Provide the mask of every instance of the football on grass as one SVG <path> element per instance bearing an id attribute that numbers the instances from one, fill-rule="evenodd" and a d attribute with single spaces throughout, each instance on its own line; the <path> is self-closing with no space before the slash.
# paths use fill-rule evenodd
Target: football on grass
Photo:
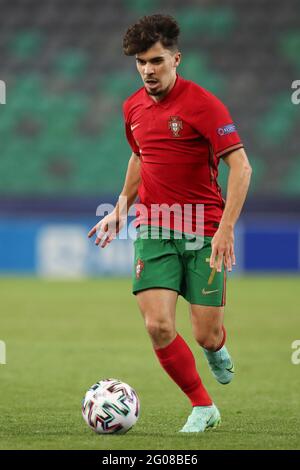
<path id="1" fill-rule="evenodd" d="M 110 434 L 114 433 L 123 434 L 127 432 L 136 422 L 139 416 L 140 408 L 139 399 L 134 389 L 127 384 L 117 379 L 104 379 L 93 385 L 86 393 L 82 403 L 82 415 L 87 424 L 98 434 Z"/>

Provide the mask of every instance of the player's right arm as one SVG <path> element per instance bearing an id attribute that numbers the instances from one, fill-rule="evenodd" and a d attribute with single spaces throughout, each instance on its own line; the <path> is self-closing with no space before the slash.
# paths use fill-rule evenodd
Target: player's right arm
<path id="1" fill-rule="evenodd" d="M 97 234 L 95 244 L 99 245 L 103 248 L 113 240 L 118 232 L 121 230 L 125 223 L 129 209 L 136 199 L 138 194 L 138 189 L 140 182 L 140 158 L 137 154 L 133 152 L 129 160 L 127 171 L 123 188 L 119 196 L 118 201 L 113 211 L 102 219 L 92 228 L 88 234 L 89 239 L 95 234 Z"/>

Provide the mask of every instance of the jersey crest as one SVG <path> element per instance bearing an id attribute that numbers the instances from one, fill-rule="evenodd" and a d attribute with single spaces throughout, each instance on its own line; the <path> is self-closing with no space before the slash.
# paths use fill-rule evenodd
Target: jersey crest
<path id="1" fill-rule="evenodd" d="M 177 116 L 172 116 L 169 118 L 168 127 L 172 132 L 174 137 L 180 137 L 180 132 L 183 128 L 183 123 L 181 119 Z"/>

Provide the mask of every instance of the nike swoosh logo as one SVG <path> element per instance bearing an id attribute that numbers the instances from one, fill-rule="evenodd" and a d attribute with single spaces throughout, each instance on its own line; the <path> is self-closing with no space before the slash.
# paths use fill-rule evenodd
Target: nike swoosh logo
<path id="1" fill-rule="evenodd" d="M 138 124 L 131 126 L 131 131 L 132 131 L 141 124 L 139 124 L 138 122 Z"/>
<path id="2" fill-rule="evenodd" d="M 202 294 L 204 295 L 208 295 L 219 291 L 219 289 L 213 290 L 208 291 L 203 288 L 202 290 Z"/>

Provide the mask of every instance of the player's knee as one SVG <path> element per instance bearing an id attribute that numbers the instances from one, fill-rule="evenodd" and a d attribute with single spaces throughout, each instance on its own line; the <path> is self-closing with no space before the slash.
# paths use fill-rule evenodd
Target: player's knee
<path id="1" fill-rule="evenodd" d="M 145 322 L 148 333 L 152 339 L 154 341 L 157 343 L 168 340 L 173 338 L 174 334 L 174 328 L 172 324 L 171 323 L 164 320 L 156 320 L 150 319 L 152 320 L 146 320 L 146 322 Z"/>
<path id="2" fill-rule="evenodd" d="M 195 338 L 199 345 L 208 350 L 214 351 L 218 348 L 221 343 L 222 339 L 222 330 L 218 331 L 217 329 L 207 334 L 200 333 L 195 336 Z"/>

